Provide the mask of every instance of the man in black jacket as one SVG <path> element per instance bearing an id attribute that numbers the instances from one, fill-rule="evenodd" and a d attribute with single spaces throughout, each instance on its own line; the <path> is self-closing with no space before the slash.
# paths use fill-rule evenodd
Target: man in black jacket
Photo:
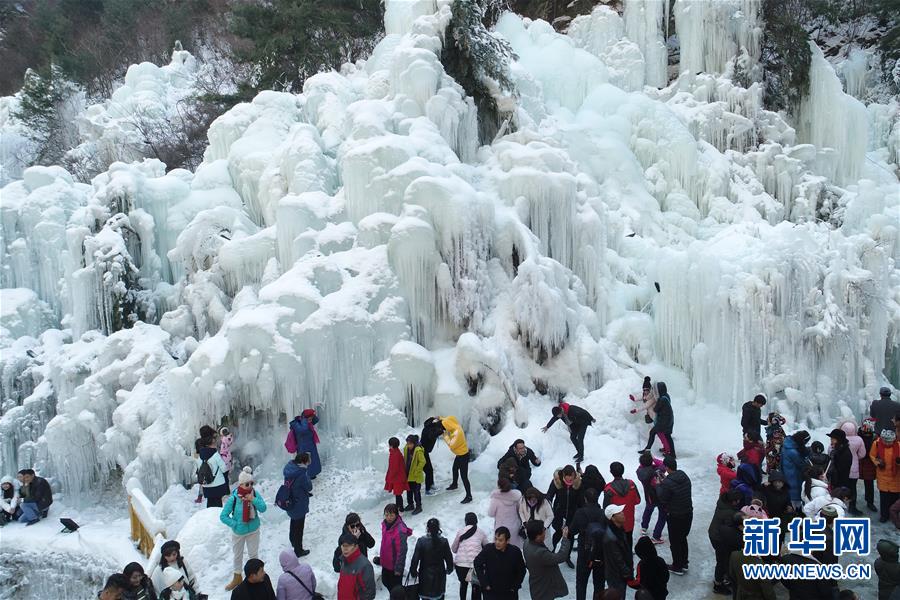
<path id="1" fill-rule="evenodd" d="M 660 504 L 667 512 L 668 518 L 668 527 L 672 557 L 672 563 L 669 567 L 670 572 L 681 576 L 688 570 L 689 562 L 689 552 L 687 540 L 692 525 L 693 511 L 691 493 L 691 481 L 685 473 L 677 468 L 677 459 L 667 455 L 664 459 L 667 475 L 658 486 L 657 493 Z"/>
<path id="2" fill-rule="evenodd" d="M 611 504 L 607 506 L 604 513 L 607 521 L 606 533 L 603 539 L 603 559 L 606 584 L 609 589 L 622 591 L 624 597 L 627 587 L 627 582 L 632 579 L 632 567 L 633 561 L 632 550 L 626 539 L 623 527 L 625 521 L 624 506 Z"/>
<path id="3" fill-rule="evenodd" d="M 231 600 L 276 600 L 276 596 L 269 576 L 265 573 L 263 560 L 252 558 L 245 563 L 244 570 L 245 578 L 238 586 L 233 589 L 231 596 Z"/>
<path id="4" fill-rule="evenodd" d="M 578 552 L 576 566 L 576 600 L 585 600 L 589 576 L 591 576 L 595 592 L 603 590 L 605 585 L 604 570 L 602 563 L 602 541 L 606 526 L 606 520 L 603 510 L 598 503 L 598 491 L 590 488 L 583 493 L 585 505 L 576 510 L 569 528 L 571 536 L 577 537 L 578 545 Z"/>
<path id="5" fill-rule="evenodd" d="M 34 469 L 22 469 L 18 473 L 22 486 L 19 491 L 23 501 L 22 514 L 19 520 L 29 525 L 33 524 L 42 518 L 46 518 L 53 500 L 51 487 L 46 479 L 36 476 Z"/>
<path id="6" fill-rule="evenodd" d="M 876 420 L 875 432 L 879 436 L 882 430 L 895 428 L 893 421 L 894 416 L 900 412 L 900 403 L 891 400 L 891 390 L 887 387 L 880 388 L 879 399 L 872 402 L 870 409 L 870 416 Z"/>
<path id="7" fill-rule="evenodd" d="M 498 460 L 497 464 L 498 470 L 507 459 L 513 458 L 516 463 L 516 486 L 523 494 L 532 486 L 530 481 L 531 473 L 531 466 L 538 466 L 542 463 L 536 456 L 532 449 L 528 448 L 523 439 L 517 439 L 509 448 L 507 452 Z"/>
<path id="8" fill-rule="evenodd" d="M 436 417 L 430 417 L 425 420 L 420 440 L 421 445 L 424 450 L 426 463 L 424 468 L 425 480 L 425 491 L 426 495 L 433 495 L 432 489 L 434 486 L 434 473 L 432 464 L 430 458 L 430 454 L 434 449 L 436 442 L 441 436 L 444 430 L 440 420 Z"/>
<path id="9" fill-rule="evenodd" d="M 745 403 L 742 407 L 742 411 L 741 426 L 744 433 L 753 432 L 761 438 L 761 426 L 769 424 L 761 418 L 761 409 L 767 402 L 764 395 L 758 393 L 753 400 Z"/>
<path id="10" fill-rule="evenodd" d="M 836 428 L 829 433 L 828 435 L 831 440 L 831 459 L 828 470 L 827 477 L 832 490 L 841 487 L 851 488 L 850 472 L 852 463 L 852 454 L 848 442 L 846 434 L 842 429 Z M 855 480 L 853 483 L 855 488 Z"/>
<path id="11" fill-rule="evenodd" d="M 482 597 L 486 600 L 516 600 L 526 574 L 526 568 L 522 552 L 518 547 L 509 544 L 510 533 L 507 527 L 500 527 L 495 530 L 494 544 L 485 546 L 474 561 L 474 567 L 482 592 Z"/>
<path id="12" fill-rule="evenodd" d="M 583 461 L 584 455 L 584 440 L 587 428 L 596 421 L 587 410 L 567 403 L 563 403 L 552 408 L 552 416 L 546 425 L 540 430 L 545 433 L 557 420 L 561 420 L 569 427 L 571 440 L 576 449 L 576 454 L 572 457 L 578 462 Z"/>

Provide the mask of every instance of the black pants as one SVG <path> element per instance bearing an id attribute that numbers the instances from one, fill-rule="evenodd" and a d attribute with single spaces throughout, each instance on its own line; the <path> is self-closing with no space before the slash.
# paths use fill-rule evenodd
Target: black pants
<path id="1" fill-rule="evenodd" d="M 849 506 L 850 511 L 857 511 L 857 488 L 858 478 L 848 478 L 848 489 L 850 493 Z"/>
<path id="2" fill-rule="evenodd" d="M 409 506 L 414 506 L 420 509 L 422 508 L 421 487 L 421 483 L 409 482 L 410 490 L 406 492 L 407 504 Z"/>
<path id="3" fill-rule="evenodd" d="M 586 600 L 588 580 L 591 579 L 593 583 L 594 596 L 597 596 L 605 588 L 605 579 L 604 568 L 602 564 L 596 564 L 591 568 L 588 567 L 589 558 L 586 550 L 579 549 L 576 564 L 576 600 Z"/>
<path id="4" fill-rule="evenodd" d="M 207 505 L 206 503 L 207 508 L 212 507 L 222 507 L 223 505 L 222 500 L 222 496 L 215 497 L 207 497 Z"/>
<path id="5" fill-rule="evenodd" d="M 577 454 L 580 458 L 584 458 L 584 440 L 588 426 L 588 423 L 573 423 L 570 429 L 570 438 L 577 452 Z"/>
<path id="6" fill-rule="evenodd" d="M 425 486 L 426 492 L 431 490 L 434 486 L 434 472 L 432 464 L 430 459 L 430 455 L 428 451 L 425 451 L 425 458 L 426 462 L 424 467 L 425 481 Z"/>
<path id="7" fill-rule="evenodd" d="M 687 539 L 691 528 L 693 516 L 692 513 L 684 514 L 670 514 L 668 516 L 668 529 L 670 537 L 670 547 L 672 555 L 672 566 L 676 568 L 684 568 L 688 566 L 689 562 L 689 551 Z"/>
<path id="8" fill-rule="evenodd" d="M 886 521 L 890 519 L 890 514 L 889 510 L 892 504 L 896 502 L 900 497 L 900 493 L 894 492 L 879 491 L 880 496 L 879 500 L 880 514 L 881 519 Z"/>
<path id="9" fill-rule="evenodd" d="M 465 455 L 457 456 L 454 459 L 452 467 L 452 485 L 456 486 L 460 476 L 461 476 L 467 497 L 471 497 L 471 490 L 468 475 L 470 453 L 467 452 Z"/>
<path id="10" fill-rule="evenodd" d="M 628 550 L 628 552 L 625 556 L 626 561 L 632 572 L 634 571 L 634 552 L 633 531 L 628 532 L 624 532 L 624 535 Z"/>
<path id="11" fill-rule="evenodd" d="M 466 600 L 466 595 L 469 584 L 466 580 L 467 574 L 470 569 L 466 567 L 455 566 L 455 571 L 460 584 L 460 592 L 459 594 L 460 600 Z M 481 590 L 479 586 L 472 584 L 472 594 L 471 596 L 472 600 L 481 600 Z"/>
<path id="12" fill-rule="evenodd" d="M 875 493 L 875 480 L 864 480 L 864 495 L 867 505 L 874 505 Z"/>
<path id="13" fill-rule="evenodd" d="M 402 494 L 400 495 L 395 495 L 395 503 L 398 509 L 398 511 L 402 511 L 404 507 Z"/>
<path id="14" fill-rule="evenodd" d="M 303 546 L 303 538 L 305 523 L 305 515 L 303 518 L 295 519 L 290 519 L 289 540 L 295 554 L 298 557 L 304 549 Z"/>
<path id="15" fill-rule="evenodd" d="M 724 583 L 729 574 L 729 564 L 731 552 L 731 548 L 728 548 L 722 545 L 713 544 L 713 548 L 715 553 L 715 558 L 714 583 Z"/>
<path id="16" fill-rule="evenodd" d="M 403 581 L 403 576 L 395 574 L 394 572 L 386 569 L 382 569 L 382 575 L 381 579 L 384 586 L 389 592 L 397 586 L 402 585 Z"/>

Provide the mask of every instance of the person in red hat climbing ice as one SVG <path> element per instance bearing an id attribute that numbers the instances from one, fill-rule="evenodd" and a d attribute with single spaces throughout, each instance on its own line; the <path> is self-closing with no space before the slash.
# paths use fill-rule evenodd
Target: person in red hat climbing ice
<path id="1" fill-rule="evenodd" d="M 290 453 L 307 452 L 310 456 L 310 462 L 308 468 L 309 479 L 314 479 L 321 471 L 321 463 L 317 449 L 319 438 L 315 426 L 320 421 L 314 408 L 307 408 L 289 424 L 290 429 L 284 444 L 286 450 Z"/>

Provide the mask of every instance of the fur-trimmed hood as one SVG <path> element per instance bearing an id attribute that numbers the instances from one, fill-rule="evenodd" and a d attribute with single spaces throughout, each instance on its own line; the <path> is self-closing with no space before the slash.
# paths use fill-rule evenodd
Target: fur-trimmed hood
<path id="1" fill-rule="evenodd" d="M 553 482 L 555 487 L 560 490 L 564 489 L 565 485 L 563 481 L 562 469 L 558 469 L 554 471 Z M 576 490 L 580 489 L 582 482 L 581 475 L 576 471 L 575 477 L 573 483 L 572 488 Z"/>

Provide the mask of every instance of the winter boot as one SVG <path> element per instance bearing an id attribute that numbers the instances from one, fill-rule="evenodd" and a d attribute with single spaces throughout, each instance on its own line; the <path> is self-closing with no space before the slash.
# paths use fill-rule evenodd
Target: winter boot
<path id="1" fill-rule="evenodd" d="M 231 582 L 225 586 L 225 590 L 230 591 L 237 587 L 242 582 L 242 578 L 240 573 L 234 573 Z"/>
<path id="2" fill-rule="evenodd" d="M 715 581 L 713 589 L 714 594 L 727 595 L 732 595 L 732 591 L 725 582 L 720 583 Z"/>

